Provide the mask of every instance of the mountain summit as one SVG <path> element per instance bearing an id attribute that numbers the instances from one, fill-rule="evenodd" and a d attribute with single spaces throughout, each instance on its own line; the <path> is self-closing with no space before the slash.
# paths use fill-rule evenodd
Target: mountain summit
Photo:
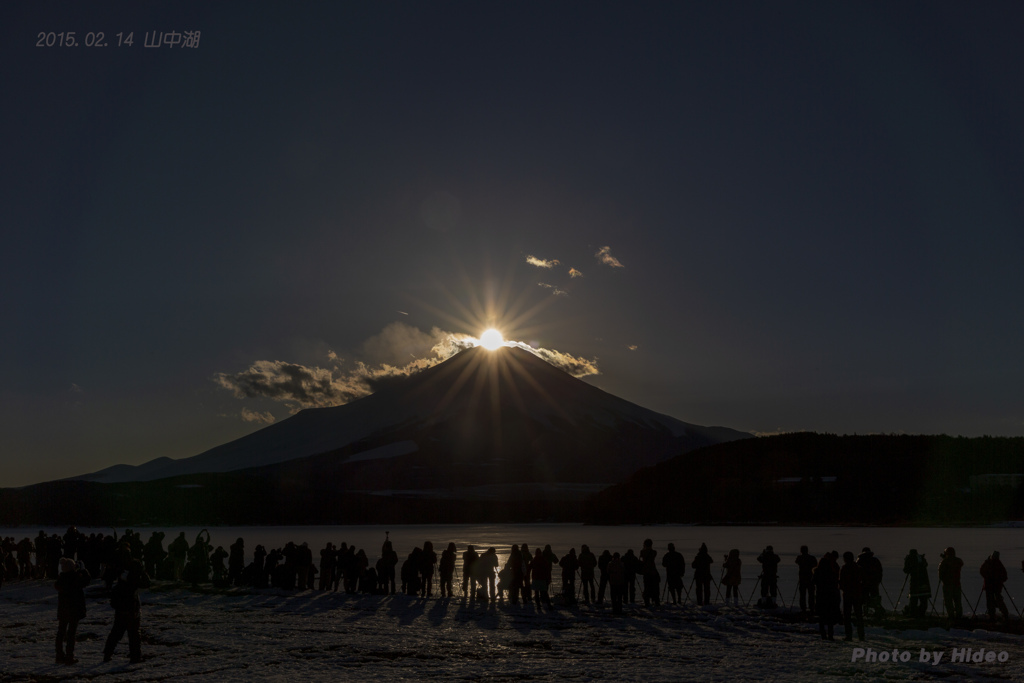
<path id="1" fill-rule="evenodd" d="M 583 494 L 616 482 L 636 471 L 697 447 L 750 436 L 728 428 L 695 426 L 649 410 L 612 395 L 575 378 L 524 349 L 507 346 L 491 352 L 481 347 L 468 349 L 435 366 L 408 377 L 390 380 L 373 394 L 341 406 L 304 410 L 285 420 L 195 456 L 178 460 L 162 458 L 137 466 L 119 465 L 75 479 L 106 483 L 153 480 L 182 475 L 255 469 L 253 473 L 280 478 L 315 478 L 342 490 L 449 495 L 456 489 L 462 494 L 490 497 L 518 488 L 556 495 L 571 489 Z"/>

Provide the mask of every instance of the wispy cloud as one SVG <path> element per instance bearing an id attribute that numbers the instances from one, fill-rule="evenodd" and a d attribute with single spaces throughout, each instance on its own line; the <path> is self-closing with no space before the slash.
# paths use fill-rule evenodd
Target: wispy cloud
<path id="1" fill-rule="evenodd" d="M 526 262 L 531 265 L 542 268 L 549 269 L 557 265 L 559 265 L 560 261 L 556 259 L 543 259 L 530 255 L 526 255 Z"/>
<path id="2" fill-rule="evenodd" d="M 609 246 L 605 246 L 600 248 L 595 254 L 595 256 L 598 260 L 602 264 L 617 268 L 621 268 L 625 266 L 616 258 L 611 255 Z"/>
<path id="3" fill-rule="evenodd" d="M 79 394 L 84 393 L 84 390 L 78 385 L 72 382 L 69 392 Z"/>
<path id="4" fill-rule="evenodd" d="M 574 279 L 583 276 L 583 273 L 575 268 L 571 268 L 570 267 L 569 272 L 570 277 Z"/>
<path id="5" fill-rule="evenodd" d="M 341 405 L 371 393 L 391 379 L 410 375 L 432 366 L 473 345 L 474 338 L 469 335 L 447 332 L 435 327 L 428 333 L 396 321 L 364 343 L 364 350 L 371 362 L 359 361 L 342 368 L 342 358 L 332 351 L 328 352 L 327 359 L 333 367 L 326 368 L 274 360 L 258 360 L 243 371 L 235 373 L 218 373 L 212 378 L 219 386 L 230 391 L 237 398 L 267 398 L 283 403 L 293 412 L 307 408 Z M 248 421 L 256 421 L 255 417 L 242 417 Z M 260 415 L 249 410 L 251 416 Z"/>
<path id="6" fill-rule="evenodd" d="M 535 348 L 523 342 L 512 342 L 508 344 L 530 352 L 554 366 L 578 378 L 600 374 L 596 359 L 590 360 L 570 354 L 551 349 L 541 348 Z"/>
<path id="7" fill-rule="evenodd" d="M 552 295 L 561 296 L 567 296 L 567 292 L 553 285 L 546 283 L 542 282 L 538 282 L 538 286 L 551 290 Z"/>
<path id="8" fill-rule="evenodd" d="M 254 422 L 266 424 L 271 424 L 275 422 L 275 418 L 269 411 L 263 412 L 254 411 L 243 407 L 240 415 L 242 420 L 248 422 Z"/>

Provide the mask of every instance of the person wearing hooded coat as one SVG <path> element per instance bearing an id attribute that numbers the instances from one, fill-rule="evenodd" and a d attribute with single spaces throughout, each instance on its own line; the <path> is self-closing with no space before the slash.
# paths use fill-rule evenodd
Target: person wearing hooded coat
<path id="1" fill-rule="evenodd" d="M 602 604 L 608 585 L 609 578 L 607 572 L 608 565 L 612 558 L 612 554 L 606 548 L 598 559 L 598 568 L 600 575 L 598 590 L 598 594 L 596 604 Z"/>
<path id="2" fill-rule="evenodd" d="M 641 572 L 644 578 L 643 598 L 645 607 L 651 606 L 652 602 L 654 606 L 660 606 L 660 582 L 661 578 L 657 568 L 656 561 L 657 552 L 653 547 L 653 539 L 645 539 L 640 555 Z"/>
<path id="3" fill-rule="evenodd" d="M 572 605 L 576 603 L 575 590 L 575 583 L 576 573 L 579 568 L 579 564 L 575 548 L 571 548 L 569 552 L 560 559 L 559 565 L 562 569 L 562 579 L 563 599 L 566 605 Z"/>
<path id="4" fill-rule="evenodd" d="M 54 586 L 58 593 L 58 627 L 56 639 L 56 664 L 75 664 L 78 660 L 74 658 L 75 637 L 79 621 L 86 616 L 86 604 L 84 589 L 91 581 L 91 577 L 84 567 L 77 567 L 73 560 L 67 557 L 59 559 L 60 572 L 55 582 Z"/>
<path id="5" fill-rule="evenodd" d="M 845 640 L 852 641 L 852 625 L 856 623 L 858 638 L 861 642 L 865 639 L 865 635 L 862 608 L 863 596 L 863 570 L 856 562 L 852 552 L 848 551 L 843 554 L 844 562 L 839 574 L 839 582 L 843 597 L 843 616 L 845 632 Z"/>
<path id="6" fill-rule="evenodd" d="M 691 565 L 694 570 L 694 575 L 693 580 L 696 587 L 696 600 L 698 605 L 707 605 L 711 603 L 710 586 L 712 578 L 711 571 L 712 559 L 705 543 L 702 543 L 698 552 Z"/>
<path id="7" fill-rule="evenodd" d="M 397 553 L 393 548 L 392 542 L 387 538 L 382 545 L 381 558 L 381 571 L 378 577 L 385 592 L 393 596 L 396 591 L 396 568 L 399 558 Z"/>
<path id="8" fill-rule="evenodd" d="M 538 609 L 540 608 L 542 603 L 550 609 L 551 605 L 549 589 L 552 578 L 552 564 L 540 548 L 537 548 L 531 563 L 532 586 L 535 603 Z"/>
<path id="9" fill-rule="evenodd" d="M 923 554 L 918 554 L 916 549 L 911 549 L 905 558 L 903 572 L 909 576 L 909 596 L 910 602 L 905 612 L 908 616 L 919 617 L 924 617 L 927 612 L 928 603 L 931 595 L 930 581 L 927 570 L 927 562 Z"/>
<path id="10" fill-rule="evenodd" d="M 150 586 L 150 580 L 141 562 L 131 559 L 120 562 L 117 582 L 111 590 L 111 604 L 115 612 L 113 625 L 104 647 L 104 662 L 109 662 L 117 645 L 126 632 L 128 633 L 130 661 L 136 663 L 141 661 L 141 603 L 137 590 Z"/>
<path id="11" fill-rule="evenodd" d="M 813 581 L 815 587 L 820 636 L 824 640 L 834 640 L 834 626 L 841 618 L 839 579 L 834 559 L 831 553 L 826 553 L 819 562 L 813 573 Z"/>
<path id="12" fill-rule="evenodd" d="M 941 560 L 938 569 L 939 580 L 942 586 L 944 604 L 948 618 L 962 619 L 962 596 L 961 573 L 964 562 L 961 558 L 957 557 L 954 547 L 948 547 L 940 555 Z"/>
<path id="13" fill-rule="evenodd" d="M 1000 559 L 999 551 L 994 551 L 983 563 L 980 572 L 985 581 L 983 587 L 986 597 L 986 607 L 990 618 L 995 620 L 997 610 L 1002 612 L 1004 619 L 1008 619 L 1008 611 L 1002 595 L 1004 585 L 1008 577 L 1006 570 Z"/>
<path id="14" fill-rule="evenodd" d="M 621 559 L 624 566 L 625 590 L 622 600 L 627 601 L 631 604 L 635 603 L 636 581 L 636 577 L 640 567 L 640 560 L 637 558 L 632 549 L 628 549 Z"/>
<path id="15" fill-rule="evenodd" d="M 778 566 L 781 561 L 780 557 L 774 553 L 772 545 L 768 545 L 757 560 L 762 565 L 761 584 L 761 599 L 759 603 L 760 606 L 772 608 L 776 606 L 775 600 L 778 592 Z"/>
<path id="16" fill-rule="evenodd" d="M 876 616 L 881 616 L 885 611 L 882 605 L 880 593 L 880 587 L 883 576 L 883 568 L 881 562 L 868 547 L 864 547 L 856 562 L 863 569 L 864 583 L 864 605 L 866 611 L 874 611 Z"/>
<path id="17" fill-rule="evenodd" d="M 799 603 L 801 612 L 808 612 L 813 614 L 815 610 L 815 600 L 813 578 L 813 573 L 814 569 L 817 565 L 817 561 L 813 556 L 809 554 L 808 546 L 805 545 L 800 547 L 800 552 L 795 561 L 798 566 L 798 577 Z"/>
<path id="18" fill-rule="evenodd" d="M 476 579 L 475 564 L 480 557 L 471 543 L 462 554 L 463 563 L 462 574 L 462 590 L 464 598 L 468 596 L 473 599 L 476 593 Z"/>
<path id="19" fill-rule="evenodd" d="M 678 604 L 682 601 L 683 587 L 684 589 L 685 560 L 682 554 L 676 551 L 673 543 L 669 543 L 667 552 L 663 557 L 662 564 L 666 572 L 666 584 L 670 599 L 673 604 Z"/>
<path id="20" fill-rule="evenodd" d="M 578 558 L 583 601 L 587 604 L 596 600 L 595 572 L 597 565 L 597 558 L 590 549 L 588 545 L 583 544 Z"/>
<path id="21" fill-rule="evenodd" d="M 230 584 L 235 585 L 240 584 L 245 565 L 245 559 L 244 540 L 240 536 L 229 548 L 230 554 L 228 561 L 228 580 Z"/>
<path id="22" fill-rule="evenodd" d="M 438 556 L 434 549 L 431 541 L 425 541 L 420 559 L 419 570 L 421 579 L 420 584 L 422 597 L 432 597 L 433 587 L 433 578 L 438 561 Z"/>
<path id="23" fill-rule="evenodd" d="M 725 600 L 727 605 L 731 595 L 734 606 L 739 606 L 739 586 L 742 580 L 741 572 L 742 568 L 742 563 L 738 549 L 731 549 L 729 553 L 724 559 L 723 566 L 724 574 L 722 579 L 722 583 L 726 588 Z"/>
<path id="24" fill-rule="evenodd" d="M 453 598 L 453 580 L 455 568 L 457 550 L 454 542 L 450 542 L 444 551 L 442 552 L 439 564 L 439 573 L 440 593 L 441 597 Z"/>

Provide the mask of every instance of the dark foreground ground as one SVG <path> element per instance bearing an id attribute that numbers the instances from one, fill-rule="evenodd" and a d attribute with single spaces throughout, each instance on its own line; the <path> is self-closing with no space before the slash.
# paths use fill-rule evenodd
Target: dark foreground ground
<path id="1" fill-rule="evenodd" d="M 113 662 L 102 664 L 102 646 L 112 623 L 112 612 L 101 584 L 87 588 L 88 616 L 79 626 L 78 666 L 55 666 L 56 594 L 50 582 L 29 581 L 3 585 L 0 594 L 0 681 L 101 680 L 105 681 L 339 680 L 459 679 L 534 680 L 868 680 L 1024 680 L 1024 642 L 1019 622 L 1002 632 L 983 620 L 966 622 L 948 630 L 939 619 L 914 624 L 903 619 L 869 625 L 865 644 L 844 641 L 822 642 L 815 625 L 786 610 L 764 612 L 752 608 L 672 606 L 651 610 L 635 605 L 622 617 L 612 617 L 608 605 L 538 611 L 532 606 L 482 605 L 456 599 L 418 599 L 405 596 L 351 596 L 313 591 L 248 590 L 210 591 L 165 582 L 143 592 L 143 664 L 128 664 L 127 641 L 120 643 Z M 911 653 L 906 663 L 851 661 L 858 645 L 879 652 Z M 949 662 L 954 650 L 1005 652 L 1006 662 Z M 938 664 L 921 662 L 921 654 L 942 654 Z"/>

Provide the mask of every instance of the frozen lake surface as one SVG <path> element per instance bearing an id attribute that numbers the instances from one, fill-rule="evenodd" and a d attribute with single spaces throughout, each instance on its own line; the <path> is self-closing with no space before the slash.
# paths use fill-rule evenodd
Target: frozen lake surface
<path id="1" fill-rule="evenodd" d="M 556 607 L 550 613 L 530 606 L 489 605 L 453 600 L 298 591 L 192 588 L 160 582 L 143 592 L 143 663 L 127 664 L 127 642 L 120 643 L 113 662 L 102 664 L 101 648 L 114 616 L 99 582 L 87 589 L 88 615 L 79 627 L 78 666 L 53 665 L 53 642 L 56 629 L 56 594 L 50 581 L 6 582 L 0 592 L 0 680 L 210 680 L 379 679 L 614 680 L 1024 680 L 1024 638 L 987 629 L 983 618 L 974 630 L 911 630 L 898 622 L 868 626 L 866 648 L 911 653 L 910 662 L 851 662 L 856 642 L 831 642 L 820 641 L 815 625 L 786 618 L 785 611 L 763 612 L 754 608 L 674 606 L 653 610 L 628 606 L 624 617 L 612 617 L 609 606 Z M 586 527 L 577 525 L 433 526 L 388 527 L 401 557 L 427 539 L 442 547 L 449 541 L 505 550 L 511 543 L 550 544 L 559 555 L 586 542 L 594 551 L 639 549 L 644 538 L 652 538 L 660 556 L 671 540 L 689 561 L 701 542 L 707 542 L 717 561 L 731 547 L 739 548 L 744 562 L 744 596 L 748 596 L 757 575 L 756 555 L 769 542 L 783 558 L 780 586 L 788 603 L 796 580 L 795 553 L 803 543 L 815 554 L 872 547 L 885 564 L 887 587 L 894 600 L 903 580 L 902 559 L 911 546 L 927 554 L 934 588 L 939 550 L 951 544 L 965 560 L 964 583 L 973 601 L 981 585 L 976 568 L 993 549 L 1000 549 L 1010 576 L 1008 585 L 1015 598 L 1023 592 L 1021 530 L 738 527 Z M 257 542 L 273 549 L 289 540 L 308 542 L 315 551 L 329 541 L 355 543 L 375 559 L 384 536 L 384 526 L 210 528 L 214 544 L 226 546 L 242 535 L 250 555 Z M 953 649 L 1005 651 L 1006 663 L 949 662 Z M 35 536 L 39 528 L 0 529 L 2 536 Z M 939 665 L 919 662 L 922 650 L 943 653 Z M 198 529 L 186 529 L 186 537 L 193 541 Z"/>

